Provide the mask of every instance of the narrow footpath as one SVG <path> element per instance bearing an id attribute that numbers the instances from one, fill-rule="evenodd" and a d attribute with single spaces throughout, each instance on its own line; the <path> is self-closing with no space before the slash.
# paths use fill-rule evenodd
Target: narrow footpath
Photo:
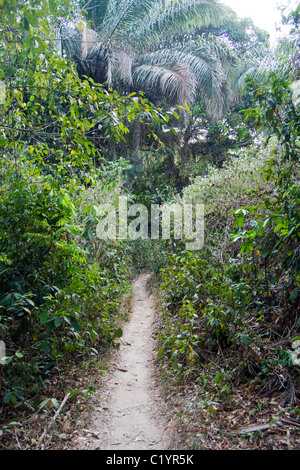
<path id="1" fill-rule="evenodd" d="M 163 404 L 156 384 L 155 373 L 155 339 L 154 330 L 155 314 L 152 296 L 146 288 L 146 283 L 150 275 L 142 274 L 133 282 L 133 290 L 132 309 L 129 321 L 125 324 L 120 348 L 112 358 L 110 375 L 99 392 L 101 398 L 94 412 L 92 423 L 89 428 L 91 432 L 83 437 L 81 448 L 89 449 L 110 450 L 163 450 L 169 448 L 169 428 L 162 411 Z"/>

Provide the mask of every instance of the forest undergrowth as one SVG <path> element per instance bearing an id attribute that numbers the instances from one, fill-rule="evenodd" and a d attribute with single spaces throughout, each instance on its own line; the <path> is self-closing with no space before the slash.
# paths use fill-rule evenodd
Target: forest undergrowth
<path id="1" fill-rule="evenodd" d="M 164 388 L 163 398 L 172 414 L 170 425 L 177 429 L 179 449 L 299 449 L 300 319 L 299 57 L 299 8 L 282 16 L 283 24 L 291 26 L 289 35 L 272 50 L 266 33 L 215 0 L 166 2 L 133 1 L 121 14 L 124 1 L 88 2 L 92 10 L 85 11 L 80 0 L 1 1 L 0 9 L 0 449 L 71 449 L 74 433 L 85 425 L 90 405 L 89 397 L 97 395 L 97 385 L 106 371 L 107 361 L 122 339 L 122 324 L 129 317 L 132 280 L 141 272 L 152 273 L 151 289 L 156 296 L 160 325 L 157 332 L 158 379 Z M 145 209 L 151 215 L 151 206 L 178 207 L 202 205 L 204 209 L 204 243 L 200 249 L 186 249 L 187 230 L 177 237 L 175 217 L 168 237 L 149 238 L 150 224 L 136 223 L 134 216 Z M 117 236 L 120 196 L 132 204 L 140 204 L 140 210 L 126 215 L 135 231 L 133 238 Z M 113 229 L 106 238 L 98 235 L 107 214 Z M 152 53 L 145 53 L 145 38 L 151 39 Z"/>

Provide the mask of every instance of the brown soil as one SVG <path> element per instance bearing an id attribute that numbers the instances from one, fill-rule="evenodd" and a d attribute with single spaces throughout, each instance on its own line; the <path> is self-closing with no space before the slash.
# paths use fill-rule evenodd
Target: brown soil
<path id="1" fill-rule="evenodd" d="M 155 315 L 153 298 L 145 286 L 150 275 L 142 274 L 133 283 L 133 291 L 132 310 L 129 320 L 124 326 L 122 339 L 120 347 L 112 359 L 109 369 L 110 373 L 99 392 L 101 398 L 98 402 L 97 407 L 93 413 L 89 430 L 85 430 L 78 440 L 80 449 L 123 450 L 168 449 L 170 444 L 169 428 L 163 413 L 163 404 L 160 398 L 161 394 L 156 383 L 155 370 Z"/>

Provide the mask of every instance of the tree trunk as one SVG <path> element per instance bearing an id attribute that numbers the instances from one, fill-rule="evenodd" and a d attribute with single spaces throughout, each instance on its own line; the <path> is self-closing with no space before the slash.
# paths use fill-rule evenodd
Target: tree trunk
<path id="1" fill-rule="evenodd" d="M 133 152 L 134 156 L 138 154 L 142 144 L 143 130 L 143 125 L 137 118 L 134 122 L 133 135 Z"/>
<path id="2" fill-rule="evenodd" d="M 181 158 L 181 164 L 184 165 L 188 160 L 189 150 L 190 152 L 189 145 L 189 140 L 192 134 L 192 127 L 190 123 L 186 128 L 183 137 L 183 145 L 182 145 L 180 154 Z"/>
<path id="3" fill-rule="evenodd" d="M 116 144 L 115 140 L 109 139 L 108 142 L 108 150 L 107 154 L 109 162 L 110 161 L 116 161 Z"/>

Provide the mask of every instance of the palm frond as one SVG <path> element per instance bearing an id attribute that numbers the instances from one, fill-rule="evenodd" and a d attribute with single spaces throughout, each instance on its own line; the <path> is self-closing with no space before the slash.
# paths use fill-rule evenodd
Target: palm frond
<path id="1" fill-rule="evenodd" d="M 192 103 L 197 96 L 204 102 L 208 111 L 214 115 L 219 114 L 224 108 L 229 96 L 227 82 L 226 65 L 232 58 L 223 44 L 219 41 L 203 37 L 193 41 L 188 33 L 192 27 L 211 23 L 218 24 L 222 7 L 217 0 L 87 0 L 87 7 L 93 8 L 94 16 L 98 4 L 99 8 L 98 35 L 90 29 L 80 16 L 71 23 L 64 24 L 61 30 L 61 40 L 62 46 L 68 57 L 76 60 L 80 74 L 90 76 L 97 82 L 107 82 L 110 87 L 120 85 L 125 91 L 132 87 L 151 90 L 154 95 L 161 95 L 170 103 Z M 56 37 L 58 46 L 60 38 Z M 181 40 L 177 41 L 177 33 Z M 151 44 L 150 53 L 148 44 Z"/>
<path id="2" fill-rule="evenodd" d="M 124 87 L 129 90 L 132 85 L 132 65 L 133 61 L 131 55 L 122 50 L 116 51 L 110 55 L 110 67 L 108 77 L 108 82 L 109 86 L 116 86 L 120 83 Z"/>
<path id="3" fill-rule="evenodd" d="M 102 84 L 108 81 L 109 61 L 109 55 L 107 49 L 102 43 L 97 45 L 90 48 L 84 58 L 79 57 L 75 60 L 77 64 L 79 75 L 86 75 L 92 78 L 96 83 L 100 83 Z"/>
<path id="4" fill-rule="evenodd" d="M 219 62 L 216 58 L 207 56 L 203 50 L 189 45 L 182 48 L 182 50 L 176 48 L 160 50 L 153 53 L 146 54 L 143 58 L 144 64 L 155 66 L 162 66 L 169 63 L 175 62 L 189 68 L 194 77 L 194 80 L 197 84 L 197 95 L 206 105 L 212 114 L 219 114 L 223 108 L 224 104 L 223 94 L 224 84 L 226 78 Z"/>
<path id="5" fill-rule="evenodd" d="M 91 26 L 94 30 L 99 31 L 101 27 L 106 16 L 107 9 L 109 4 L 111 0 L 80 0 L 79 3 L 81 11 L 87 16 L 87 20 L 90 22 Z"/>
<path id="6" fill-rule="evenodd" d="M 157 45 L 163 36 L 164 40 L 169 37 L 174 37 L 178 34 L 187 33 L 194 28 L 210 24 L 218 25 L 222 14 L 222 6 L 214 0 L 179 0 L 175 2 L 167 2 L 166 8 L 162 8 L 158 3 L 151 11 L 150 19 L 148 22 L 142 21 L 136 24 L 135 30 L 135 34 L 138 39 L 138 42 L 143 44 L 147 41 Z"/>
<path id="7" fill-rule="evenodd" d="M 176 2 L 171 2 L 169 6 L 164 10 L 162 10 L 152 23 L 151 26 L 152 29 L 158 28 L 159 30 L 164 32 L 168 29 L 176 27 L 175 29 L 180 28 L 180 32 L 184 27 L 187 31 L 189 29 L 187 28 L 207 25 L 212 23 L 217 24 L 220 20 L 220 14 L 221 6 L 214 0 L 180 0 Z"/>
<path id="8" fill-rule="evenodd" d="M 292 40 L 289 38 L 284 38 L 280 41 L 276 50 L 276 54 L 280 57 L 284 59 L 291 71 L 293 75 L 299 76 L 300 64 L 300 38 L 297 34 Z"/>
<path id="9" fill-rule="evenodd" d="M 87 56 L 89 50 L 100 43 L 100 39 L 97 33 L 93 29 L 88 28 L 87 23 L 83 18 L 78 16 L 71 21 L 64 21 L 59 28 L 56 28 L 56 38 L 57 50 L 62 53 L 62 49 L 63 49 L 68 58 L 83 59 Z"/>
<path id="10" fill-rule="evenodd" d="M 142 64 L 134 68 L 133 75 L 133 83 L 136 88 L 145 90 L 147 92 L 158 93 L 170 104 L 181 104 L 185 103 L 190 104 L 194 101 L 196 89 L 196 81 L 189 67 L 178 62 L 172 62 L 159 65 Z"/>
<path id="11" fill-rule="evenodd" d="M 83 59 L 87 56 L 89 49 L 90 49 L 100 43 L 100 39 L 97 33 L 93 30 L 89 28 L 88 28 L 86 23 L 80 23 L 81 25 L 81 54 Z"/>
<path id="12" fill-rule="evenodd" d="M 241 93 L 246 85 L 246 77 L 249 76 L 260 83 L 264 83 L 268 77 L 271 72 L 275 72 L 283 78 L 286 76 L 289 70 L 289 67 L 285 60 L 284 64 L 277 55 L 265 51 L 265 55 L 260 57 L 256 56 L 255 57 L 251 56 L 245 59 L 238 64 L 234 71 L 232 82 L 232 86 L 233 90 L 237 93 Z"/>
<path id="13" fill-rule="evenodd" d="M 68 58 L 81 58 L 82 48 L 82 38 L 78 28 L 78 24 L 74 21 L 64 21 L 57 30 L 56 39 L 57 43 L 59 40 L 61 44 L 61 52 L 65 52 Z"/>
<path id="14" fill-rule="evenodd" d="M 158 3 L 158 0 L 110 0 L 107 5 L 106 13 L 103 19 L 101 30 L 102 35 L 106 41 L 118 40 L 121 37 L 128 35 L 128 30 L 132 29 L 133 25 L 140 20 L 144 21 L 147 20 L 151 13 L 153 6 Z"/>

